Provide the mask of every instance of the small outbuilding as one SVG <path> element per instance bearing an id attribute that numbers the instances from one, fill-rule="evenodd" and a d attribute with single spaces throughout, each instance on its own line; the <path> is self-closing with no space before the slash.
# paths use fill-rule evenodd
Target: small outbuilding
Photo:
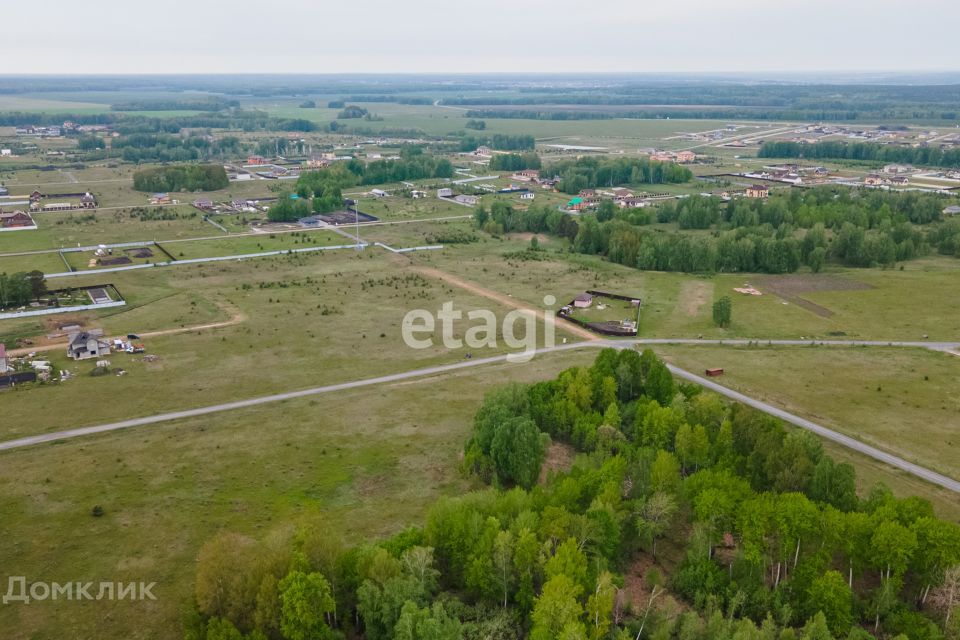
<path id="1" fill-rule="evenodd" d="M 575 297 L 574 302 L 574 306 L 577 308 L 588 308 L 592 305 L 593 299 L 593 295 L 586 293 L 581 293 Z"/>
<path id="2" fill-rule="evenodd" d="M 718 377 L 724 374 L 724 368 L 708 368 L 705 372 L 706 376 L 711 377 Z"/>

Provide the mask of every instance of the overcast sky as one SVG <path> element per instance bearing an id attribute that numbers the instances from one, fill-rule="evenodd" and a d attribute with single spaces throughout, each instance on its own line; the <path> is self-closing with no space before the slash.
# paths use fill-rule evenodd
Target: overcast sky
<path id="1" fill-rule="evenodd" d="M 689 71 L 939 71 L 960 69 L 960 2 L 954 0 L 807 0 L 787 3 L 774 0 L 328 0 L 85 0 L 43 0 L 3 3 L 0 73 L 284 73 L 553 71 L 558 72 L 609 71 L 624 72 Z"/>

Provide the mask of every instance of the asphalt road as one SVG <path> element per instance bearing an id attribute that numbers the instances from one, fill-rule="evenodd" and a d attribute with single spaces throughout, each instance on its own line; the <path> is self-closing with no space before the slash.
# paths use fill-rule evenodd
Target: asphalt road
<path id="1" fill-rule="evenodd" d="M 271 403 L 430 376 L 445 374 L 464 369 L 508 361 L 513 354 L 502 354 L 485 358 L 476 358 L 452 364 L 429 367 L 395 374 L 249 399 L 105 424 L 25 437 L 0 443 L 0 451 L 11 450 L 49 442 L 56 442 L 79 437 L 262 405 Z M 960 493 L 960 482 L 951 478 L 883 451 L 811 421 L 735 391 L 710 380 L 674 366 L 668 365 L 673 374 L 683 379 L 693 382 L 727 397 L 769 414 L 867 456 L 954 492 Z M 636 344 L 716 344 L 739 345 L 759 342 L 746 340 L 701 340 L 639 339 L 622 341 L 600 340 L 580 342 L 539 349 L 538 354 L 559 352 L 575 349 L 605 347 L 623 348 Z M 947 352 L 960 348 L 960 343 L 940 342 L 888 342 L 845 340 L 841 341 L 816 341 L 817 345 L 918 347 Z M 775 345 L 809 345 L 811 341 L 772 340 L 760 342 Z"/>

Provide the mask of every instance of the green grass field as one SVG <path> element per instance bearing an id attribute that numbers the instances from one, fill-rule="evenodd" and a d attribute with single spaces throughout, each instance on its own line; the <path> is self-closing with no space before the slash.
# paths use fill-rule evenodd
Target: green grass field
<path id="1" fill-rule="evenodd" d="M 60 637 L 68 629 L 71 637 L 162 639 L 180 636 L 179 622 L 192 597 L 195 559 L 200 546 L 220 530 L 237 531 L 259 538 L 273 531 L 285 531 L 299 520 L 318 517 L 346 535 L 375 538 L 421 522 L 425 509 L 437 496 L 459 494 L 469 485 L 457 472 L 458 455 L 471 429 L 472 416 L 486 389 L 507 380 L 530 381 L 551 377 L 564 367 L 589 362 L 592 352 L 545 356 L 525 365 L 495 365 L 440 378 L 306 399 L 7 453 L 0 456 L 0 520 L 7 543 L 0 548 L 0 561 L 8 574 L 53 581 L 84 580 L 156 581 L 157 602 L 46 602 L 0 608 L 0 625 L 8 639 Z M 130 393 L 116 389 L 99 393 L 104 402 L 133 403 Z M 103 518 L 92 518 L 89 510 L 98 503 L 106 510 Z M 208 385 L 209 378 L 197 371 L 195 384 Z M 313 380 L 319 383 L 332 378 L 319 370 Z"/>
<path id="2" fill-rule="evenodd" d="M 706 368 L 721 366 L 725 371 L 720 383 L 803 416 L 906 459 L 929 467 L 954 478 L 960 478 L 960 440 L 955 429 L 960 409 L 960 401 L 955 392 L 960 384 L 960 357 L 918 349 L 850 347 L 692 347 L 666 346 L 659 349 L 673 363 L 699 374 Z"/>

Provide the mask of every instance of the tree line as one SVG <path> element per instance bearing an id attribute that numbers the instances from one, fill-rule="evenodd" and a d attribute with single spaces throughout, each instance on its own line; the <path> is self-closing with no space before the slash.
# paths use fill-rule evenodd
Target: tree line
<path id="1" fill-rule="evenodd" d="M 956 632 L 960 575 L 960 526 L 937 519 L 929 502 L 915 497 L 897 499 L 881 484 L 859 497 L 853 466 L 832 460 L 810 432 L 787 430 L 778 420 L 676 380 L 651 351 L 604 349 L 591 366 L 569 368 L 553 380 L 527 385 L 512 384 L 489 391 L 477 412 L 463 460 L 463 469 L 494 487 L 436 501 L 430 508 L 423 526 L 408 528 L 382 541 L 349 541 L 332 527 L 310 523 L 260 541 L 225 532 L 205 544 L 198 557 L 195 612 L 186 620 L 187 636 L 193 640 L 338 638 L 398 639 L 665 640 L 868 640 L 877 636 L 935 640 Z M 546 449 L 560 441 L 580 452 L 570 469 L 541 474 Z M 666 591 L 685 602 L 675 613 L 655 605 Z M 649 566 L 641 588 L 627 586 L 640 566 Z"/>
<path id="2" fill-rule="evenodd" d="M 960 255 L 960 220 L 943 221 L 942 207 L 948 200 L 933 194 L 854 191 L 826 188 L 794 191 L 765 200 L 738 199 L 725 203 L 718 198 L 695 196 L 663 203 L 652 215 L 650 209 L 620 209 L 611 201 L 604 201 L 591 212 L 563 225 L 564 233 L 558 233 L 562 213 L 552 214 L 546 206 L 515 211 L 507 202 L 495 203 L 490 212 L 478 210 L 475 217 L 478 227 L 494 235 L 514 231 L 557 234 L 570 239 L 576 252 L 605 256 L 611 261 L 645 270 L 693 272 L 746 272 L 791 273 L 806 265 L 817 273 L 828 261 L 855 267 L 889 266 L 929 254 L 934 248 L 946 255 Z M 647 227 L 654 221 L 676 223 L 681 231 L 673 233 Z M 709 235 L 684 233 L 690 229 L 713 230 Z"/>
<path id="3" fill-rule="evenodd" d="M 15 307 L 26 305 L 32 301 L 38 301 L 47 291 L 45 276 L 42 271 L 35 270 L 28 272 L 17 272 L 12 274 L 0 273 L 0 308 Z"/>
<path id="4" fill-rule="evenodd" d="M 850 143 L 838 141 L 827 141 L 808 144 L 785 141 L 764 141 L 758 153 L 759 158 L 795 158 L 863 161 L 893 163 L 903 163 L 924 166 L 950 168 L 960 168 L 960 149 L 934 146 L 904 146 L 874 143 Z"/>
<path id="5" fill-rule="evenodd" d="M 151 167 L 135 171 L 133 178 L 133 186 L 135 190 L 146 192 L 174 192 L 213 191 L 225 188 L 229 185 L 229 179 L 223 166 L 212 164 L 190 164 L 159 167 Z"/>
<path id="6" fill-rule="evenodd" d="M 611 158 L 586 157 L 574 160 L 567 160 L 554 163 L 549 166 L 550 173 L 560 176 L 559 190 L 568 194 L 576 194 L 587 188 L 613 187 L 618 185 L 683 183 L 689 181 L 693 174 L 689 169 L 674 163 L 654 161 L 647 158 Z"/>
<path id="7" fill-rule="evenodd" d="M 236 100 L 231 100 L 215 96 L 205 97 L 206 98 L 188 99 L 150 99 L 134 100 L 116 103 L 110 106 L 112 111 L 206 111 L 212 112 L 239 107 L 240 103 Z"/>
<path id="8" fill-rule="evenodd" d="M 528 169 L 541 169 L 541 160 L 538 154 L 534 152 L 518 154 L 511 153 L 503 154 L 496 154 L 491 157 L 489 164 L 489 169 L 497 171 L 516 171 Z"/>
<path id="9" fill-rule="evenodd" d="M 535 138 L 531 135 L 517 135 L 495 134 L 491 136 L 463 135 L 458 139 L 458 149 L 462 152 L 472 151 L 481 146 L 488 146 L 492 149 L 506 151 L 526 151 L 535 149 Z"/>

